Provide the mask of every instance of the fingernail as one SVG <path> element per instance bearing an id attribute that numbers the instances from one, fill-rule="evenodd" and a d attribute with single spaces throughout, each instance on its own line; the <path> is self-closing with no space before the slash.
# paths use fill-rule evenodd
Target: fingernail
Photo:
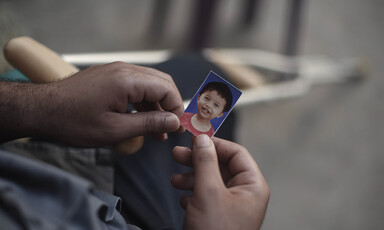
<path id="1" fill-rule="evenodd" d="M 173 115 L 167 115 L 164 119 L 164 125 L 167 132 L 174 131 L 176 131 L 180 126 L 179 119 L 176 115 L 172 114 Z"/>
<path id="2" fill-rule="evenodd" d="M 170 183 L 172 186 L 172 180 L 174 176 L 173 174 L 170 178 Z"/>
<path id="3" fill-rule="evenodd" d="M 181 134 L 179 133 L 183 133 L 187 130 L 182 126 L 180 126 L 177 132 L 177 133 Z"/>
<path id="4" fill-rule="evenodd" d="M 195 140 L 195 142 L 196 146 L 201 147 L 207 147 L 211 145 L 211 141 L 209 137 L 205 134 L 203 134 L 198 136 L 197 136 Z"/>

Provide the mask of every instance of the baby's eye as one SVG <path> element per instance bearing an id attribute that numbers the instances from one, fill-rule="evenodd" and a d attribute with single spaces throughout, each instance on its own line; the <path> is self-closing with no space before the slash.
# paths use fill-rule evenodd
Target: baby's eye
<path id="1" fill-rule="evenodd" d="M 218 104 L 214 104 L 214 105 L 217 109 L 219 106 Z"/>
<path id="2" fill-rule="evenodd" d="M 204 97 L 205 100 L 209 100 L 209 97 Z"/>

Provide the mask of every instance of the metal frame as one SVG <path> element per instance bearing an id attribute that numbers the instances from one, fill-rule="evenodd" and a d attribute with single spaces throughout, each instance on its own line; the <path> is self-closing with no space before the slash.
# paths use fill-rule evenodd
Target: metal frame
<path id="1" fill-rule="evenodd" d="M 207 60 L 214 62 L 211 57 L 210 53 L 219 51 L 234 58 L 235 61 L 227 61 L 226 65 L 236 68 L 239 64 L 257 69 L 258 68 L 266 69 L 280 73 L 295 75 L 296 77 L 288 80 L 284 80 L 272 83 L 268 83 L 255 87 L 244 89 L 243 94 L 236 106 L 237 108 L 253 104 L 301 96 L 309 91 L 312 86 L 320 84 L 325 84 L 349 81 L 355 79 L 361 79 L 368 75 L 368 66 L 364 60 L 353 58 L 337 59 L 331 59 L 327 57 L 311 56 L 313 57 L 292 57 L 264 51 L 253 49 L 204 49 L 203 53 Z M 144 51 L 97 53 L 63 54 L 62 56 L 64 60 L 72 64 L 79 66 L 102 64 L 117 61 L 122 61 L 140 65 L 157 64 L 168 60 L 173 56 L 173 51 L 169 50 L 159 50 L 157 51 Z M 185 105 L 189 104 L 189 99 L 184 101 Z"/>

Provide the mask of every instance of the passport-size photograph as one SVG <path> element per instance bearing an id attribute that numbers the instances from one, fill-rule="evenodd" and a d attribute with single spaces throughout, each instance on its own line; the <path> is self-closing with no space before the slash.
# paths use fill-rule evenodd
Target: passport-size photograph
<path id="1" fill-rule="evenodd" d="M 180 122 L 183 127 L 196 136 L 203 134 L 207 134 L 210 138 L 214 135 L 235 105 L 242 93 L 242 92 L 230 83 L 212 71 L 210 72 L 192 99 L 190 103 L 184 112 L 180 117 Z"/>

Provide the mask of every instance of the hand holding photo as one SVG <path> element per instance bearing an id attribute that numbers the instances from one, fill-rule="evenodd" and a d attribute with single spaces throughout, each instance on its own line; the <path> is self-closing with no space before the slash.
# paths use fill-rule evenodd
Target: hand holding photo
<path id="1" fill-rule="evenodd" d="M 196 136 L 203 134 L 207 134 L 210 138 L 214 135 L 232 109 L 242 93 L 240 90 L 212 71 L 211 70 L 207 77 L 194 96 L 185 111 L 180 117 L 180 124 L 190 132 Z"/>

